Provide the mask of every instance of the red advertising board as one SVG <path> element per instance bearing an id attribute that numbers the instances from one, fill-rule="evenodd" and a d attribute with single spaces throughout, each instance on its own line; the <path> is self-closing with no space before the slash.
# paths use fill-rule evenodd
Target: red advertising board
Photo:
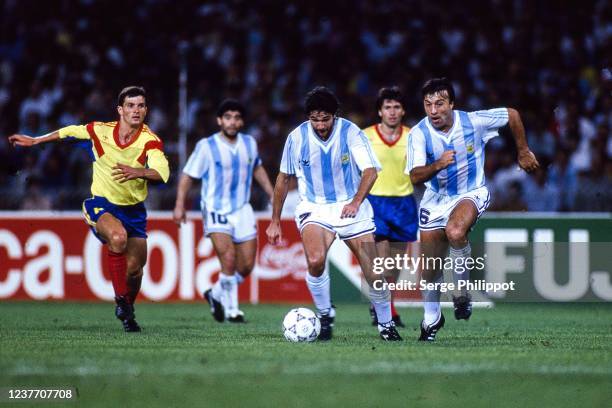
<path id="1" fill-rule="evenodd" d="M 0 299 L 69 300 L 112 300 L 113 291 L 106 265 L 105 249 L 90 231 L 79 213 L 13 213 L 0 213 Z M 191 214 L 187 223 L 178 228 L 167 213 L 151 212 L 148 223 L 148 260 L 145 270 L 140 298 L 153 301 L 192 301 L 200 299 L 203 291 L 212 285 L 220 268 L 210 240 L 203 236 L 202 223 L 197 213 Z M 282 221 L 284 240 L 280 246 L 270 246 L 264 236 L 269 220 L 259 219 L 258 253 L 255 271 L 239 288 L 241 301 L 260 302 L 278 302 L 309 303 L 311 299 L 304 280 L 307 269 L 299 234 L 292 219 Z"/>

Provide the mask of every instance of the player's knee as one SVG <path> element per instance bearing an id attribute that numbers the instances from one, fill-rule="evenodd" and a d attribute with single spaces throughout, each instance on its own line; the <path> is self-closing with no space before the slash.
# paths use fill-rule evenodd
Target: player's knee
<path id="1" fill-rule="evenodd" d="M 325 254 L 323 253 L 313 253 L 306 256 L 309 269 L 309 270 L 314 271 L 323 271 L 325 267 Z"/>
<path id="2" fill-rule="evenodd" d="M 135 259 L 137 258 L 128 257 L 127 260 L 127 274 L 133 277 L 137 277 L 142 274 L 142 269 L 143 271 L 144 264 L 141 260 Z"/>
<path id="3" fill-rule="evenodd" d="M 235 260 L 235 256 L 233 252 L 228 252 L 219 257 L 222 264 L 222 268 L 227 270 L 228 271 L 233 271 L 236 269 Z"/>
<path id="4" fill-rule="evenodd" d="M 109 242 L 108 243 L 112 251 L 117 253 L 121 253 L 125 252 L 127 245 L 127 233 L 124 231 L 113 231 L 110 236 Z"/>
<path id="5" fill-rule="evenodd" d="M 447 237 L 450 242 L 459 242 L 465 240 L 467 232 L 464 228 L 459 225 L 455 224 L 448 224 L 446 228 L 446 233 Z"/>
<path id="6" fill-rule="evenodd" d="M 241 274 L 243 276 L 247 276 L 251 273 L 254 268 L 254 261 L 250 262 L 248 262 L 241 266 L 237 268 L 237 272 Z"/>

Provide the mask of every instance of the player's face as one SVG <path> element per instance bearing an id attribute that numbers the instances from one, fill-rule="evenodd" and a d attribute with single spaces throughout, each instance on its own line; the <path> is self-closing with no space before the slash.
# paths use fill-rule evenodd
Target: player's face
<path id="1" fill-rule="evenodd" d="M 309 114 L 309 120 L 313 128 L 321 138 L 327 138 L 332 128 L 334 120 L 334 115 L 330 113 L 322 111 L 314 111 Z"/>
<path id="2" fill-rule="evenodd" d="M 448 95 L 446 91 L 438 92 L 432 94 L 426 95 L 424 99 L 424 108 L 429 119 L 433 127 L 442 131 L 446 131 L 450 129 L 453 123 L 453 103 L 450 103 Z"/>
<path id="3" fill-rule="evenodd" d="M 118 112 L 121 120 L 131 126 L 135 127 L 139 126 L 143 124 L 147 113 L 147 108 L 145 98 L 142 96 L 135 96 L 133 97 L 127 97 L 125 98 L 122 106 L 118 106 Z"/>
<path id="4" fill-rule="evenodd" d="M 382 123 L 389 127 L 394 128 L 400 125 L 404 116 L 405 112 L 400 102 L 395 100 L 389 99 L 385 99 L 378 113 L 381 118 Z"/>
<path id="5" fill-rule="evenodd" d="M 236 111 L 229 110 L 224 112 L 222 116 L 217 118 L 217 122 L 221 130 L 224 135 L 231 138 L 235 137 L 242 128 L 244 124 L 242 116 L 240 112 Z"/>

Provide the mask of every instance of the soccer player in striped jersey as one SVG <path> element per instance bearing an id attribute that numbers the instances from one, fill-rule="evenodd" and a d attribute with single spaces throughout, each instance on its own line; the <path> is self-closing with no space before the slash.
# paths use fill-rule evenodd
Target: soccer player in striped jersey
<path id="1" fill-rule="evenodd" d="M 369 287 L 368 293 L 377 313 L 379 336 L 388 342 L 401 340 L 391 316 L 390 294 L 383 277 L 376 275 L 372 269 L 373 259 L 376 255 L 374 236 L 375 227 L 372 208 L 366 197 L 376 179 L 380 166 L 363 132 L 353 123 L 337 116 L 339 103 L 335 95 L 326 87 L 317 87 L 308 93 L 305 102 L 305 112 L 309 119 L 288 134 L 274 191 L 272 220 L 266 232 L 270 243 L 277 244 L 282 238 L 280 219 L 282 208 L 287 194 L 290 177 L 296 177 L 301 201 L 296 208 L 295 219 L 301 235 L 308 266 L 306 281 L 321 321 L 319 340 L 331 340 L 335 314 L 330 297 L 330 279 L 325 267 L 327 253 L 336 235 L 347 244 L 358 260 Z"/>
<path id="2" fill-rule="evenodd" d="M 378 173 L 378 177 L 367 198 L 373 207 L 376 228 L 375 238 L 377 243 L 378 256 L 383 257 L 395 256 L 398 251 L 402 256 L 407 249 L 406 243 L 416 241 L 418 228 L 417 219 L 417 205 L 413 195 L 413 187 L 410 181 L 410 177 L 403 172 L 406 166 L 406 152 L 410 128 L 402 125 L 402 121 L 405 114 L 402 94 L 398 87 L 386 87 L 379 90 L 376 102 L 376 109 L 380 118 L 380 122 L 363 130 L 382 166 L 382 170 Z M 392 297 L 391 307 L 393 319 L 397 326 L 404 327 L 400 317 L 394 306 Z M 386 278 L 390 281 L 395 281 L 400 271 L 394 270 Z M 373 324 L 377 324 L 375 311 L 371 305 L 370 312 L 373 320 Z M 403 243 L 403 249 L 399 247 L 398 243 Z"/>
<path id="3" fill-rule="evenodd" d="M 116 302 L 115 316 L 122 321 L 125 332 L 137 332 L 141 329 L 135 320 L 134 303 L 141 286 L 143 268 L 147 259 L 146 210 L 144 204 L 147 194 L 147 182 L 167 182 L 169 175 L 169 164 L 163 152 L 163 142 L 144 123 L 147 112 L 146 93 L 143 87 L 132 86 L 124 88 L 119 94 L 117 110 L 120 119 L 116 122 L 93 122 L 86 125 L 71 125 L 40 137 L 31 137 L 24 135 L 13 135 L 9 139 L 14 146 L 30 146 L 59 140 L 76 139 L 85 140 L 90 144 L 93 167 L 92 197 L 83 201 L 83 213 L 85 219 L 98 239 L 108 246 L 108 261 Z"/>
<path id="4" fill-rule="evenodd" d="M 466 265 L 465 261 L 472 255 L 467 233 L 489 205 L 489 192 L 485 185 L 484 166 L 485 143 L 498 134 L 498 129 L 508 124 L 514 139 L 518 153 L 518 164 L 524 170 L 530 172 L 539 167 L 538 161 L 528 147 L 522 122 L 519 113 L 511 108 L 500 108 L 470 112 L 454 110 L 455 95 L 452 85 L 445 77 L 428 80 L 422 89 L 423 104 L 427 116 L 411 129 L 406 170 L 413 184 L 424 182 L 427 188 L 420 203 L 419 222 L 421 247 L 426 257 L 447 257 L 447 252 L 455 265 Z M 445 320 L 440 308 L 440 290 L 423 291 L 424 313 L 419 341 L 433 341 L 438 330 L 443 327 Z M 465 290 L 458 296 L 453 298 L 455 318 L 468 320 L 472 312 L 471 298 Z M 429 282 L 440 283 L 443 278 L 442 271 L 434 268 L 423 268 L 423 278 Z M 454 268 L 453 275 L 455 282 L 469 279 L 469 270 L 465 268 Z"/>
<path id="5" fill-rule="evenodd" d="M 256 254 L 256 221 L 250 202 L 252 178 L 258 182 L 271 199 L 273 192 L 273 187 L 259 157 L 256 140 L 252 136 L 240 132 L 244 124 L 245 108 L 237 100 L 227 99 L 220 104 L 217 113 L 217 121 L 220 131 L 199 141 L 184 167 L 178 186 L 176 202 L 173 216 L 176 223 L 185 222 L 185 197 L 195 178 L 201 181 L 201 207 L 203 216 L 205 236 L 210 237 L 221 265 L 218 281 L 203 295 L 210 305 L 213 317 L 220 322 L 245 323 L 244 314 L 239 310 L 238 295 L 238 286 L 253 270 Z"/>

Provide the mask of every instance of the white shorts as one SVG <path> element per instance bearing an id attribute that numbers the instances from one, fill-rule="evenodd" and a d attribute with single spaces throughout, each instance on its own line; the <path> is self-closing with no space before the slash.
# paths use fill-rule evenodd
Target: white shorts
<path id="1" fill-rule="evenodd" d="M 204 232 L 207 237 L 212 233 L 223 233 L 231 236 L 234 243 L 240 243 L 255 239 L 257 234 L 256 221 L 251 205 L 248 203 L 239 209 L 231 213 L 223 215 L 213 212 L 203 211 L 204 228 Z"/>
<path id="2" fill-rule="evenodd" d="M 490 199 L 490 194 L 487 187 L 483 186 L 474 190 L 453 197 L 439 194 L 430 189 L 426 189 L 420 204 L 419 213 L 419 228 L 422 230 L 431 230 L 445 228 L 448 222 L 450 215 L 456 206 L 463 200 L 469 200 L 473 202 L 478 212 L 478 219 L 489 205 Z"/>
<path id="3" fill-rule="evenodd" d="M 346 201 L 328 204 L 322 204 L 312 203 L 304 200 L 297 205 L 295 213 L 295 220 L 301 234 L 303 228 L 307 225 L 312 224 L 318 225 L 332 232 L 337 234 L 340 239 L 345 240 L 355 238 L 362 235 L 375 232 L 376 229 L 373 218 L 373 210 L 368 200 L 366 198 L 360 206 L 355 218 L 341 218 L 342 208 L 351 201 Z"/>

